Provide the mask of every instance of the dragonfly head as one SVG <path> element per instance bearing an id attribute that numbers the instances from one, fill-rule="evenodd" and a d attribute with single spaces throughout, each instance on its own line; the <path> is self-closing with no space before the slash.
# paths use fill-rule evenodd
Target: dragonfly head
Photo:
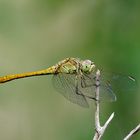
<path id="1" fill-rule="evenodd" d="M 93 70 L 94 72 L 95 66 L 94 62 L 93 62 L 89 60 L 84 60 L 83 62 L 82 60 L 81 67 L 82 72 L 87 73 L 91 73 Z"/>

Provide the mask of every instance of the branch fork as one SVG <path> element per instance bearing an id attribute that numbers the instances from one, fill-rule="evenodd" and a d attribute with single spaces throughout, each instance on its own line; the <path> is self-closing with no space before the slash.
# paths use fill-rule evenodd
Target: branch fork
<path id="1" fill-rule="evenodd" d="M 95 108 L 96 106 L 95 115 L 95 134 L 93 138 L 93 140 L 100 140 L 104 133 L 106 129 L 112 120 L 114 116 L 114 112 L 113 112 L 103 126 L 100 125 L 100 121 L 99 116 L 100 110 L 99 106 L 100 102 L 99 99 L 99 95 L 100 79 L 100 72 L 101 71 L 97 70 L 96 75 L 96 80 L 95 87 L 96 85 L 95 97 L 96 101 L 95 99 Z M 134 135 L 140 131 L 140 124 L 138 125 L 132 130 L 128 133 L 128 135 L 122 140 L 128 140 Z"/>

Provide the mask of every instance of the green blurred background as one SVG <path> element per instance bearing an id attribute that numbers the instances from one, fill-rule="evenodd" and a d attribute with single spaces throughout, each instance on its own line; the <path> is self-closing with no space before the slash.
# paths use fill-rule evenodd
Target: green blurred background
<path id="1" fill-rule="evenodd" d="M 139 65 L 140 57 L 140 1 L 136 0 L 108 0 L 104 1 L 84 0 L 21 0 L 0 0 L 0 75 L 38 70 L 46 68 L 67 57 L 78 57 L 82 59 L 91 59 L 101 68 L 120 73 L 129 74 L 134 75 L 139 83 L 140 79 L 140 63 Z M 0 140 L 91 140 L 94 134 L 94 110 L 95 112 L 94 102 L 91 102 L 91 106 L 88 110 L 71 103 L 53 89 L 51 76 L 43 76 L 39 77 L 29 78 L 15 81 L 0 85 Z M 101 105 L 101 120 L 103 124 L 112 112 L 115 112 L 115 117 L 106 131 L 103 140 L 110 140 L 112 139 L 117 140 L 121 139 L 133 128 L 140 122 L 140 93 L 139 95 L 140 90 L 138 90 L 132 94 L 123 93 L 125 94 L 116 95 L 118 98 L 117 102 L 111 103 L 105 103 Z M 133 137 L 136 140 L 140 140 L 140 133 Z"/>

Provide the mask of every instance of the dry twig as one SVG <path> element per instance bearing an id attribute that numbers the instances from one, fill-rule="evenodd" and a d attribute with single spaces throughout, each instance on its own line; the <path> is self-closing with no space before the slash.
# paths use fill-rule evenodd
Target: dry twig
<path id="1" fill-rule="evenodd" d="M 96 130 L 93 140 L 101 140 L 99 139 L 103 136 L 104 132 L 113 118 L 114 116 L 114 111 L 103 126 L 100 125 L 99 112 L 100 111 L 99 108 L 99 102 L 100 104 L 99 99 L 99 94 L 100 80 L 100 72 L 101 71 L 97 70 L 96 75 L 96 93 L 95 97 L 96 99 L 95 103 L 96 107 L 95 116 L 95 132 Z"/>
<path id="2" fill-rule="evenodd" d="M 131 131 L 129 133 L 123 140 L 128 140 L 135 134 L 139 131 L 140 131 L 140 124 L 135 127 L 137 128 L 135 128 Z"/>

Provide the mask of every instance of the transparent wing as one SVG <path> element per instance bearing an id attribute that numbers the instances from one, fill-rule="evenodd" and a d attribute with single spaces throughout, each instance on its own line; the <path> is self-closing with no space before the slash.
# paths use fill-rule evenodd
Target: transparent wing
<path id="1" fill-rule="evenodd" d="M 96 78 L 95 77 L 95 73 L 79 75 L 71 74 L 64 74 L 60 73 L 62 74 L 56 74 L 53 78 L 53 83 L 55 88 L 66 98 L 72 102 L 84 107 L 88 107 L 88 103 L 87 102 L 86 97 L 90 97 L 88 98 L 93 99 L 95 98 L 95 93 L 96 89 L 95 82 Z M 135 89 L 136 91 L 137 83 L 133 77 L 125 75 L 120 74 L 116 74 L 112 73 L 101 72 L 100 83 L 100 100 L 103 101 L 116 101 L 116 94 L 121 93 L 119 92 L 124 92 L 128 93 L 129 92 L 133 92 Z M 77 80 L 78 91 L 78 95 L 76 92 L 76 82 Z"/>
<path id="2" fill-rule="evenodd" d="M 103 80 L 101 80 L 100 83 L 101 84 L 100 89 L 100 100 L 103 101 L 101 100 L 107 101 L 111 101 L 112 102 L 117 100 L 116 95 L 114 92 L 113 88 L 112 90 L 112 85 L 107 82 Z"/>
<path id="3" fill-rule="evenodd" d="M 133 93 L 137 88 L 137 83 L 135 79 L 131 76 L 121 74 L 113 73 L 101 72 L 100 81 L 100 98 L 101 100 L 116 101 L 116 97 L 115 94 L 122 93 Z M 85 74 L 82 76 L 82 80 L 81 87 L 85 88 L 84 89 L 85 91 L 85 89 L 89 90 L 92 86 L 95 88 L 95 73 L 90 73 L 92 74 Z M 83 92 L 86 93 L 91 93 L 92 96 L 96 96 L 92 94 L 94 93 L 90 91 L 88 92 Z M 95 92 L 96 89 L 94 89 Z"/>
<path id="4" fill-rule="evenodd" d="M 109 87 L 110 85 L 112 89 L 116 94 L 119 93 L 125 93 L 123 92 L 127 93 L 130 93 L 134 92 L 137 88 L 137 81 L 132 76 L 120 74 L 115 73 L 111 73 L 103 72 L 101 77 L 101 81 L 106 81 L 107 84 L 108 82 Z"/>
<path id="5" fill-rule="evenodd" d="M 81 85 L 80 89 L 82 92 L 83 93 L 87 95 L 85 96 L 89 96 L 95 98 L 95 93 L 96 89 L 95 82 L 96 78 L 94 73 L 90 73 L 92 74 L 86 74 L 82 75 L 81 80 Z M 105 101 L 116 101 L 116 97 L 111 85 L 112 84 L 109 84 L 106 80 L 102 79 L 100 79 L 100 100 Z"/>
<path id="6" fill-rule="evenodd" d="M 65 74 L 59 73 L 61 74 L 57 74 L 53 76 L 53 84 L 56 90 L 58 91 L 66 98 L 70 101 L 79 105 L 83 107 L 87 107 L 89 106 L 87 101 L 85 97 L 82 92 L 78 89 L 78 95 L 76 92 L 76 83 L 75 85 L 77 78 L 76 80 L 76 75 L 74 74 Z"/>

